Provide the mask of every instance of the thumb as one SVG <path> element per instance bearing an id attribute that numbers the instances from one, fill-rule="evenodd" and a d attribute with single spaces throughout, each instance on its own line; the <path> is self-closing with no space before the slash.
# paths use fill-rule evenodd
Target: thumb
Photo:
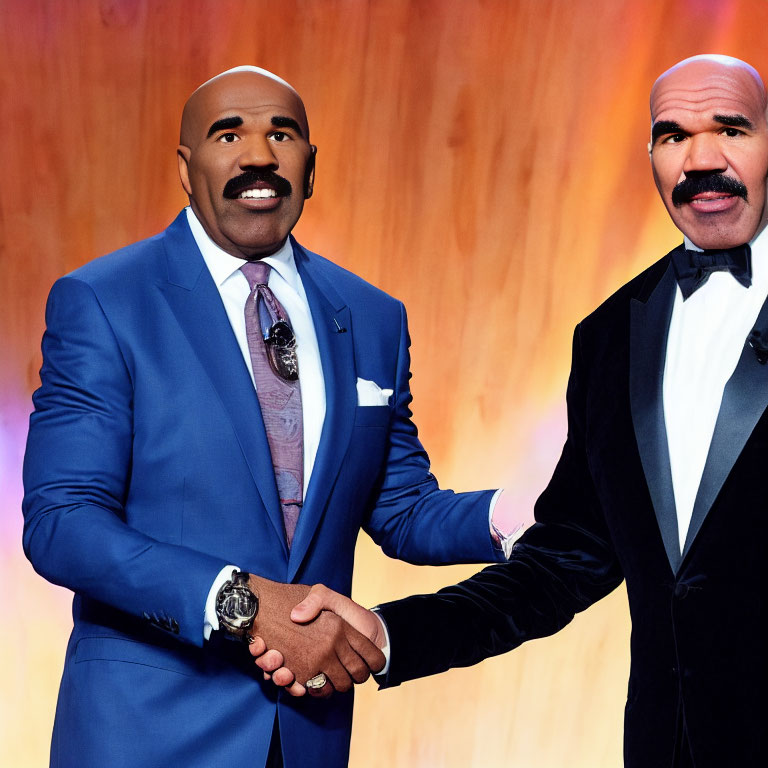
<path id="1" fill-rule="evenodd" d="M 328 610 L 335 611 L 336 598 L 336 594 L 322 585 L 315 585 L 311 589 L 306 598 L 292 609 L 290 616 L 291 620 L 297 623 L 307 623 L 312 621 L 320 614 L 322 610 Z"/>

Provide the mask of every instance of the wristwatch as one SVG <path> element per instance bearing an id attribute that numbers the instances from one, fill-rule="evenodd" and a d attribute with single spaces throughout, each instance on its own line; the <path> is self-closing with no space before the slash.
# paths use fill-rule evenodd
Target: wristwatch
<path id="1" fill-rule="evenodd" d="M 248 587 L 250 573 L 234 570 L 231 579 L 223 584 L 216 596 L 216 612 L 221 628 L 227 632 L 239 638 L 244 638 L 252 626 L 259 607 L 258 597 Z"/>

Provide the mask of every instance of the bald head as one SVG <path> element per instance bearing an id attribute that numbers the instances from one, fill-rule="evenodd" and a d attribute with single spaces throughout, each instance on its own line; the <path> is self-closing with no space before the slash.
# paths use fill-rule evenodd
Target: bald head
<path id="1" fill-rule="evenodd" d="M 768 101 L 764 84 L 758 72 L 749 64 L 731 57 L 709 54 L 685 59 L 662 74 L 653 85 L 650 99 L 651 121 L 651 140 L 649 148 L 655 182 L 670 215 L 677 227 L 697 246 L 704 249 L 730 248 L 749 242 L 766 226 L 766 180 L 768 176 L 768 124 L 765 119 Z"/>
<path id="2" fill-rule="evenodd" d="M 277 82 L 288 88 L 298 95 L 297 90 L 281 77 L 263 68 L 251 65 L 241 65 L 229 69 L 212 77 L 199 86 L 197 90 L 218 79 L 229 74 L 244 72 L 248 72 L 264 76 Z"/>
<path id="3" fill-rule="evenodd" d="M 761 111 L 765 114 L 768 107 L 768 100 L 765 87 L 757 70 L 749 64 L 737 58 L 716 54 L 702 54 L 685 59 L 671 67 L 659 76 L 652 87 L 650 98 L 651 120 L 655 117 L 674 96 L 687 89 L 707 91 L 710 99 L 736 91 L 750 100 Z"/>

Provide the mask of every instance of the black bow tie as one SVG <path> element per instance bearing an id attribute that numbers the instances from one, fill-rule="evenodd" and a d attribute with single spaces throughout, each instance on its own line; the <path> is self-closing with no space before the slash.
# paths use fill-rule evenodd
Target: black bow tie
<path id="1" fill-rule="evenodd" d="M 685 300 L 707 281 L 711 273 L 717 271 L 729 271 L 742 286 L 749 287 L 751 283 L 751 250 L 748 243 L 731 249 L 697 251 L 680 248 L 673 252 L 672 258 L 678 284 Z"/>

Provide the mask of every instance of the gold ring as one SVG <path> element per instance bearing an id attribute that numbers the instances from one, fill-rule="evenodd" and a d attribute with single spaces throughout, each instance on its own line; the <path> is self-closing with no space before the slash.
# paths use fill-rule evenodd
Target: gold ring
<path id="1" fill-rule="evenodd" d="M 326 685 L 327 681 L 327 676 L 322 672 L 317 675 L 307 680 L 306 685 L 306 689 L 316 690 L 320 690 Z"/>

